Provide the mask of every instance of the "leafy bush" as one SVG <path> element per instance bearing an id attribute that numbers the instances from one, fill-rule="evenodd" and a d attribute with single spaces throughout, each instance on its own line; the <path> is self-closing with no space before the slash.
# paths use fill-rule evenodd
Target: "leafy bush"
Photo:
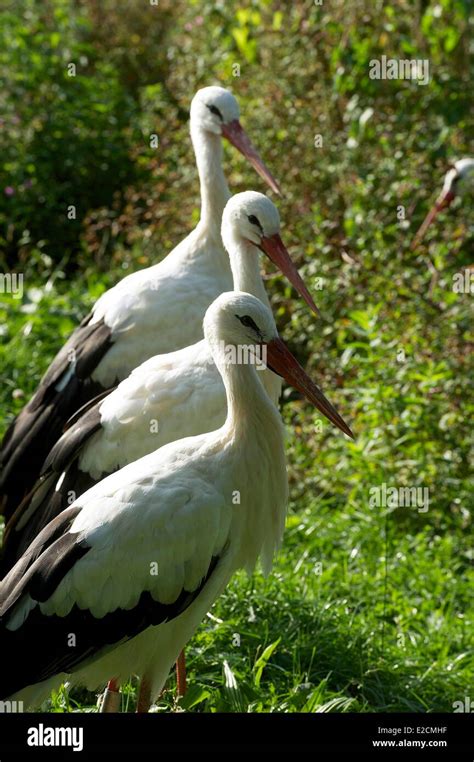
<path id="1" fill-rule="evenodd" d="M 93 47 L 86 40 L 90 26 L 86 19 L 63 0 L 52 0 L 46 3 L 26 2 L 21 13 L 11 11 L 0 16 L 0 65 L 4 77 L 0 90 L 0 99 L 3 127 L 0 136 L 2 186 L 0 190 L 0 244 L 8 266 L 15 265 L 17 258 L 21 261 L 33 246 L 55 259 L 60 259 L 71 251 L 78 252 L 82 220 L 90 209 L 111 203 L 135 177 L 136 171 L 131 151 L 135 110 L 133 101 L 121 86 L 116 69 L 110 62 L 98 60 Z"/>

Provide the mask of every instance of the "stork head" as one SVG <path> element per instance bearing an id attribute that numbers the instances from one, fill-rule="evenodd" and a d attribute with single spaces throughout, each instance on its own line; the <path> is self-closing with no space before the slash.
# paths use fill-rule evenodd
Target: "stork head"
<path id="1" fill-rule="evenodd" d="M 190 115 L 192 123 L 198 124 L 200 128 L 218 135 L 222 135 L 222 126 L 235 120 L 239 121 L 240 113 L 238 103 L 233 94 L 227 89 L 217 86 L 208 86 L 197 91 L 191 103 Z"/>
<path id="2" fill-rule="evenodd" d="M 319 311 L 292 260 L 280 236 L 280 218 L 277 208 L 269 198 L 259 192 L 247 191 L 233 196 L 227 203 L 223 213 L 221 233 L 224 245 L 231 256 L 233 248 L 242 240 L 249 242 L 265 253 L 286 277 L 314 312 L 319 315 Z"/>
<path id="3" fill-rule="evenodd" d="M 284 379 L 307 398 L 324 415 L 343 432 L 353 438 L 352 432 L 334 407 L 325 396 L 321 390 L 310 378 L 279 337 L 271 311 L 257 298 L 247 293 L 234 291 L 221 294 L 209 307 L 204 318 L 204 335 L 210 346 L 217 365 L 223 372 L 223 367 L 229 363 L 246 364 L 249 356 L 247 352 L 228 353 L 228 347 L 253 347 L 256 355 L 258 348 L 266 347 L 266 366 Z"/>
<path id="4" fill-rule="evenodd" d="M 470 158 L 463 158 L 454 163 L 446 174 L 442 190 L 437 200 L 428 213 L 425 219 L 416 234 L 412 246 L 412 250 L 421 241 L 429 227 L 440 211 L 449 207 L 455 198 L 464 194 L 474 187 L 474 159 Z"/>
<path id="5" fill-rule="evenodd" d="M 236 97 L 228 90 L 218 86 L 210 86 L 197 91 L 192 101 L 190 113 L 192 129 L 196 128 L 203 131 L 224 137 L 245 156 L 257 172 L 276 194 L 281 195 L 279 185 L 262 160 L 239 121 L 240 112 Z"/>
<path id="6" fill-rule="evenodd" d="M 459 160 L 450 168 L 445 177 L 442 193 L 438 200 L 438 203 L 442 202 L 443 198 L 449 197 L 449 201 L 444 206 L 448 206 L 457 195 L 463 195 L 474 187 L 474 159 L 470 158 L 464 158 Z"/>
<path id="7" fill-rule="evenodd" d="M 272 313 L 258 298 L 244 292 L 233 291 L 221 294 L 210 306 L 206 312 L 203 325 L 205 337 L 212 342 L 218 341 L 230 345 L 236 346 L 245 344 L 250 345 L 258 345 L 269 342 L 278 335 Z"/>

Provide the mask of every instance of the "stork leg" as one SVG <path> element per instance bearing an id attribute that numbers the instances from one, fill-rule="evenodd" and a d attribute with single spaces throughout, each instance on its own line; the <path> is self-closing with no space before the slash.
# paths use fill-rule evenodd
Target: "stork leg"
<path id="1" fill-rule="evenodd" d="M 148 713 L 151 705 L 151 684 L 145 675 L 141 681 L 138 696 L 136 713 Z"/>
<path id="2" fill-rule="evenodd" d="M 184 648 L 180 653 L 176 662 L 176 668 L 177 690 L 177 696 L 184 696 L 187 688 L 186 679 L 185 650 L 184 652 Z"/>
<path id="3" fill-rule="evenodd" d="M 100 703 L 100 713 L 116 713 L 121 711 L 121 695 L 119 691 L 120 686 L 116 680 L 112 678 L 108 683 Z"/>
<path id="4" fill-rule="evenodd" d="M 141 680 L 138 695 L 136 713 L 148 713 L 151 705 L 151 684 L 145 675 Z M 183 649 L 179 655 L 176 664 L 177 692 L 177 696 L 184 696 L 187 689 L 186 682 L 185 653 Z"/>

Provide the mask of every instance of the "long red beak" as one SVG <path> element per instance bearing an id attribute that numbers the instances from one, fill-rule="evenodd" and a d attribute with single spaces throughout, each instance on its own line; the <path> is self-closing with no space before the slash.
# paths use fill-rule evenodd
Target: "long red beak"
<path id="1" fill-rule="evenodd" d="M 279 185 L 264 163 L 245 131 L 242 127 L 238 119 L 232 121 L 222 125 L 222 133 L 224 137 L 246 157 L 257 172 L 268 184 L 275 193 L 281 196 L 281 191 Z"/>
<path id="2" fill-rule="evenodd" d="M 267 366 L 274 372 L 281 376 L 290 384 L 314 404 L 317 409 L 336 426 L 347 435 L 354 439 L 353 433 L 334 407 L 327 399 L 320 389 L 310 378 L 288 349 L 283 341 L 278 336 L 267 344 Z"/>
<path id="3" fill-rule="evenodd" d="M 262 238 L 259 247 L 283 273 L 305 301 L 313 312 L 320 317 L 320 313 L 312 297 L 291 258 L 279 234 L 274 235 Z"/>
<path id="4" fill-rule="evenodd" d="M 456 195 L 451 191 L 443 191 L 436 202 L 427 215 L 416 234 L 410 249 L 414 250 L 424 237 L 428 228 L 439 213 L 445 208 L 449 207 Z"/>

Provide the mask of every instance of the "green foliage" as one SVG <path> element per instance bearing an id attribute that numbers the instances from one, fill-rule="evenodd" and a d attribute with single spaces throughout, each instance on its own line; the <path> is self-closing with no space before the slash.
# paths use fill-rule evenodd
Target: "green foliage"
<path id="1" fill-rule="evenodd" d="M 166 42 L 170 26 L 175 23 L 176 12 L 174 0 L 160 0 L 155 6 L 148 0 L 141 2 L 134 0 L 121 0 L 119 4 L 114 0 L 77 0 L 88 18 L 88 40 L 95 50 L 97 58 L 104 58 L 113 68 L 118 70 L 119 79 L 123 86 L 134 98 L 138 98 L 140 88 L 160 82 L 165 86 L 171 65 L 171 61 L 167 56 Z M 167 96 L 172 99 L 172 93 L 168 92 Z M 144 9 L 145 4 L 150 7 Z"/>
<path id="2" fill-rule="evenodd" d="M 27 78 L 0 90 L 9 129 L 0 134 L 5 185 L 19 186 L 31 175 L 33 188 L 0 199 L 0 224 L 12 262 L 20 255 L 26 283 L 22 300 L 0 293 L 0 392 L 5 426 L 22 405 L 65 337 L 101 292 L 127 272 L 157 261 L 196 223 L 200 202 L 185 113 L 196 88 L 216 82 L 232 89 L 240 101 L 243 123 L 284 188 L 284 198 L 278 203 L 284 228 L 282 235 L 313 292 L 324 319 L 316 322 L 283 279 L 267 269 L 267 286 L 281 334 L 355 430 L 356 442 L 349 442 L 286 389 L 282 409 L 287 428 L 291 502 L 284 545 L 271 577 L 237 575 L 187 649 L 190 691 L 180 704 L 189 711 L 452 711 L 453 701 L 469 696 L 473 673 L 472 606 L 472 375 L 472 295 L 453 292 L 453 276 L 472 263 L 473 212 L 467 196 L 441 216 L 416 252 L 409 249 L 415 231 L 438 193 L 448 162 L 472 153 L 468 45 L 473 23 L 468 1 L 450 0 L 414 3 L 409 0 L 338 2 L 244 0 L 237 5 L 213 0 L 166 4 L 159 30 L 155 8 L 99 2 L 54 2 L 54 8 L 71 8 L 56 30 L 46 12 L 40 17 L 44 35 L 26 45 L 19 18 L 6 17 L 12 72 L 28 72 Z M 73 159 L 73 178 L 84 191 L 84 221 L 67 243 L 82 273 L 69 281 L 51 234 L 67 196 L 58 193 L 57 153 Z M 429 59 L 431 79 L 426 87 L 410 81 L 369 79 L 370 60 L 381 56 Z M 383 484 L 427 487 L 431 498 L 428 511 L 371 507 L 371 489 Z M 233 191 L 264 188 L 252 169 L 226 146 L 226 172 Z M 83 692 L 52 697 L 51 711 L 92 710 L 95 697 Z M 87 60 L 74 85 L 65 78 L 63 63 L 84 56 Z M 110 14 L 111 38 L 91 26 L 93 12 Z M 124 687 L 124 710 L 134 711 L 136 683 Z M 157 710 L 174 708 L 173 677 Z M 113 152 L 113 177 L 104 183 L 99 155 L 108 167 Z M 43 51 L 58 57 L 52 78 Z M 161 35 L 156 61 L 150 59 L 154 35 Z M 159 150 L 149 149 L 147 135 L 159 134 Z M 23 232 L 34 220 L 37 232 L 25 242 Z M 38 179 L 50 212 L 41 209 Z M 141 42 L 126 37 L 128 26 Z M 51 97 L 57 86 L 64 100 Z"/>
<path id="3" fill-rule="evenodd" d="M 0 93 L 3 128 L 0 134 L 2 185 L 0 192 L 0 245 L 10 266 L 16 264 L 16 257 L 23 258 L 34 245 L 55 259 L 78 251 L 82 220 L 90 209 L 110 203 L 134 177 L 135 170 L 130 151 L 134 104 L 120 86 L 115 68 L 109 62 L 98 60 L 87 41 L 88 23 L 63 0 L 55 0 L 42 6 L 35 2 L 27 2 L 22 14 L 11 12 L 2 15 L 0 23 L 0 67 L 4 73 Z"/>

